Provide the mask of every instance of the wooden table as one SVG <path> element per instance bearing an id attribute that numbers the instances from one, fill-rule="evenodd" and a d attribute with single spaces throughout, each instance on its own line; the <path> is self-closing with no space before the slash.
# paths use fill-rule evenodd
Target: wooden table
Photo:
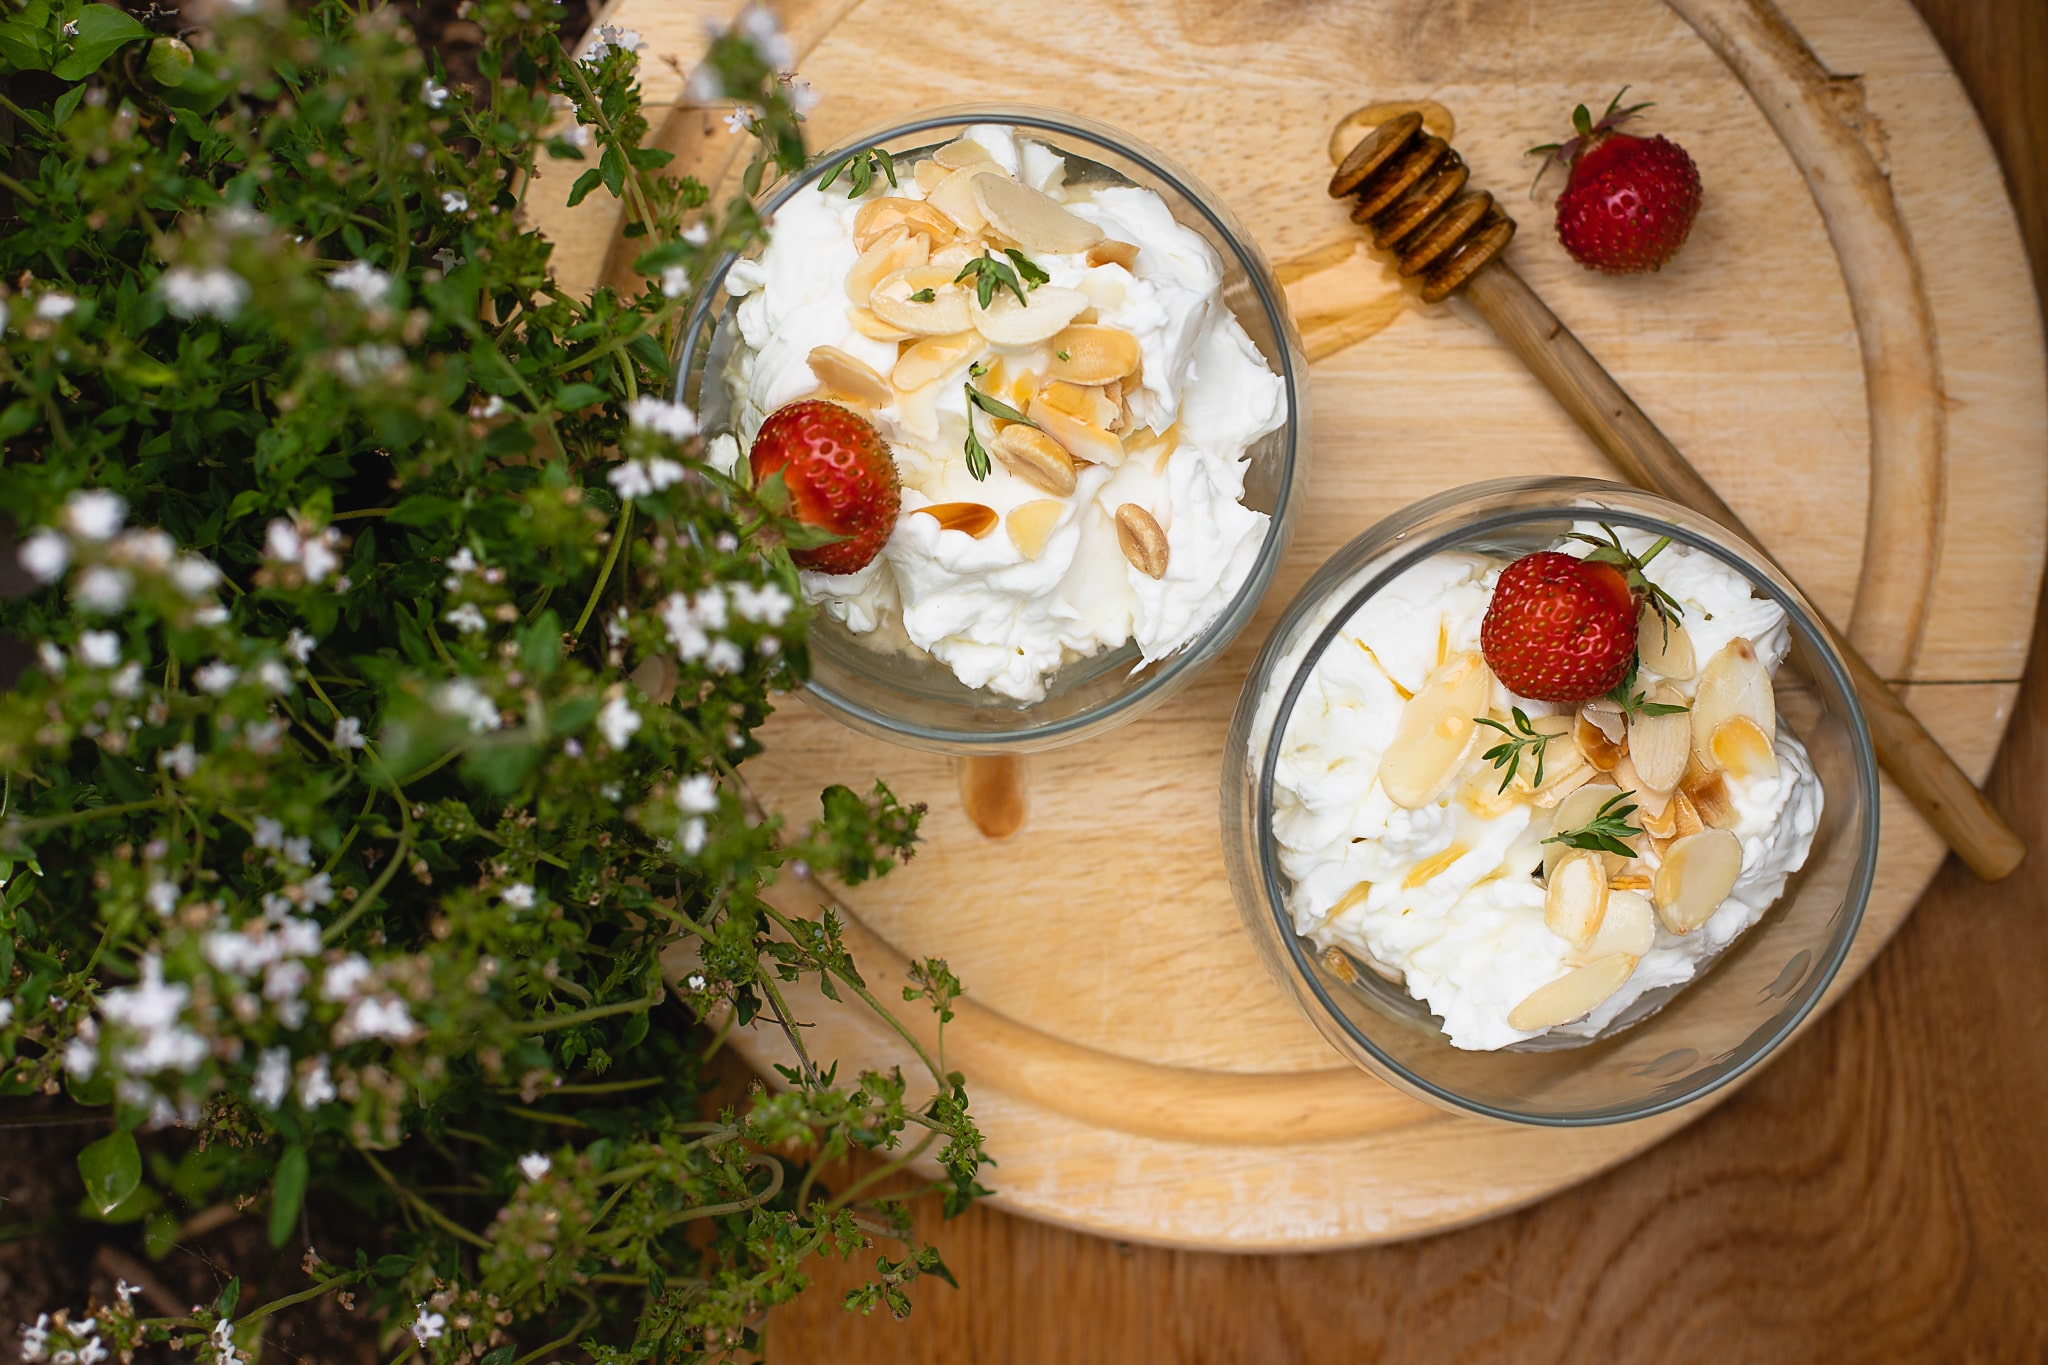
<path id="1" fill-rule="evenodd" d="M 2048 628 L 2037 622 L 2034 654 L 1990 792 L 2038 851 L 2033 865 L 1997 887 L 1979 885 L 1952 860 L 1893 944 L 1838 1005 L 1734 1099 L 1650 1153 L 1541 1205 L 1461 1231 L 1395 1246 L 1317 1255 L 1229 1256 L 1129 1247 L 981 1209 L 945 1228 L 924 1214 L 963 1290 L 923 1285 L 907 1322 L 850 1318 L 836 1304 L 855 1272 L 840 1269 L 770 1322 L 768 1360 L 787 1363 L 1085 1361 L 1510 1360 L 2044 1359 L 2048 1351 L 2048 872 L 2048 800 Z M 2038 0 L 1915 0 L 1975 100 L 2005 167 L 2040 286 L 2048 285 L 2048 8 Z"/>

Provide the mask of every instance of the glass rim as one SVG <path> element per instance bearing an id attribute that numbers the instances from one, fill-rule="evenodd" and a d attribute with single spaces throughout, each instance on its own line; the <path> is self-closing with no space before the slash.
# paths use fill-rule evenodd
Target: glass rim
<path id="1" fill-rule="evenodd" d="M 1299 983 L 1313 995 L 1329 1021 L 1372 1057 L 1403 1088 L 1445 1106 L 1489 1119 L 1550 1128 L 1589 1128 L 1653 1117 L 1698 1101 L 1740 1078 L 1771 1054 L 1805 1021 L 1826 994 L 1857 936 L 1874 882 L 1878 848 L 1880 791 L 1874 747 L 1852 680 L 1817 617 L 1790 583 L 1758 551 L 1749 556 L 1649 512 L 1569 503 L 1569 495 L 1623 495 L 1689 510 L 1632 486 L 1594 479 L 1533 477 L 1495 480 L 1463 486 L 1406 508 L 1408 514 L 1447 509 L 1453 501 L 1515 491 L 1555 493 L 1549 505 L 1500 510 L 1445 529 L 1399 552 L 1354 591 L 1316 634 L 1283 693 L 1272 723 L 1253 736 L 1264 741 L 1253 826 L 1261 889 Z M 1819 961 L 1806 999 L 1748 1054 L 1687 1091 L 1620 1110 L 1568 1115 L 1530 1113 L 1474 1100 L 1413 1072 L 1358 1028 L 1322 982 L 1293 925 L 1275 849 L 1272 797 L 1280 750 L 1295 707 L 1325 652 L 1365 602 L 1409 568 L 1485 533 L 1540 520 L 1583 520 L 1593 510 L 1605 513 L 1597 520 L 1665 536 L 1709 553 L 1736 570 L 1781 606 L 1796 637 L 1841 697 L 1863 811 L 1856 866 L 1844 895 L 1849 912 Z M 1269 685 L 1273 667 L 1261 661 L 1247 683 Z M 1333 561 L 1381 529 L 1375 525 L 1337 551 Z M 1733 540 L 1735 534 L 1701 517 Z"/>
<path id="2" fill-rule="evenodd" d="M 999 123 L 1088 142 L 1123 157 L 1177 193 L 1227 245 L 1249 283 L 1273 337 L 1287 406 L 1274 512 L 1250 574 L 1216 618 L 1177 653 L 1161 661 L 1136 687 L 1077 715 L 1024 728 L 994 731 L 922 723 L 885 714 L 808 678 L 800 689 L 808 698 L 861 730 L 953 752 L 1049 748 L 1098 730 L 1119 715 L 1141 705 L 1242 630 L 1269 587 L 1286 540 L 1282 517 L 1293 492 L 1300 446 L 1305 366 L 1297 367 L 1298 335 L 1264 254 L 1230 212 L 1194 176 L 1148 144 L 1093 118 L 1025 104 L 970 103 L 944 106 L 871 128 L 816 157 L 803 171 L 768 189 L 757 207 L 764 219 L 848 154 L 888 140 L 978 123 Z M 674 361 L 671 395 L 682 399 L 722 283 L 741 253 L 729 251 L 717 258 L 691 308 Z"/>

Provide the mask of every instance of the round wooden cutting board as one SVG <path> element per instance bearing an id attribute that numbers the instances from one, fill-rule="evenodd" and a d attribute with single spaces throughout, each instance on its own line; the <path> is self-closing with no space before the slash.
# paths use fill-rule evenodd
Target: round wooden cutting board
<path id="1" fill-rule="evenodd" d="M 1313 351 L 1331 351 L 1312 368 L 1313 451 L 1294 546 L 1257 621 L 1196 686 L 1109 738 L 1029 761 L 1029 818 L 1011 839 L 985 840 L 961 814 L 954 763 L 863 739 L 794 701 L 775 718 L 746 776 L 766 803 L 807 819 L 822 784 L 875 779 L 933 807 L 914 864 L 842 897 L 858 962 L 888 1000 L 907 956 L 945 956 L 971 991 L 947 1038 L 946 1064 L 964 1070 L 997 1167 L 986 1176 L 1008 1209 L 1118 1238 L 1231 1249 L 1332 1247 L 1440 1230 L 1538 1199 L 1644 1148 L 1700 1114 L 1702 1106 L 1636 1124 L 1567 1133 L 1489 1124 L 1428 1109 L 1342 1063 L 1267 977 L 1241 930 L 1223 872 L 1216 808 L 1222 745 L 1241 680 L 1278 610 L 1318 563 L 1388 511 L 1456 483 L 1533 472 L 1605 474 L 1591 443 L 1469 312 L 1408 302 L 1325 193 L 1330 129 L 1357 107 L 1382 101 L 1435 101 L 1474 172 L 1524 223 L 1510 259 L 1861 646 L 1970 772 L 1982 776 L 2000 739 L 2025 657 L 2048 515 L 2048 435 L 2040 319 L 1996 163 L 1961 89 L 1905 0 L 1793 0 L 1783 15 L 1821 68 L 1760 67 L 1728 37 L 1757 18 L 1757 0 L 1465 0 L 1031 0 L 998 10 L 960 0 L 805 0 L 782 7 L 805 76 L 824 98 L 810 120 L 814 150 L 914 109 L 969 100 L 1034 102 L 1099 117 L 1163 149 L 1207 181 L 1282 268 Z M 1602 104 L 1622 84 L 1656 104 L 1644 126 L 1680 138 L 1701 165 L 1706 202 L 1689 245 L 1660 275 L 1614 280 L 1580 271 L 1558 248 L 1521 151 L 1563 133 L 1575 102 Z M 1837 993 L 1896 931 L 1944 852 L 1906 803 L 1887 790 L 1880 881 Z M 733 0 L 618 0 L 605 20 L 638 30 L 655 123 Z M 1824 91 L 1833 133 L 1887 170 L 1906 249 L 1888 271 L 1839 189 L 1843 147 L 1786 114 L 1784 80 Z M 563 283 L 586 288 L 608 270 L 617 208 L 603 196 L 559 210 L 573 167 L 535 183 L 528 202 L 558 243 Z M 812 1053 L 861 1067 L 906 1061 L 903 1045 L 847 1008 L 804 999 Z M 663 137 L 700 176 L 723 173 L 730 155 L 718 111 L 675 109 Z M 776 1036 L 738 1040 L 758 1066 L 781 1058 Z M 823 891 L 789 885 L 791 900 L 814 908 Z"/>

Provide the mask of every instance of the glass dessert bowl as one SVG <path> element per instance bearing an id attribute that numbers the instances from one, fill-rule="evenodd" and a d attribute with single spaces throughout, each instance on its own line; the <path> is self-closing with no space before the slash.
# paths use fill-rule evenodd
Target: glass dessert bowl
<path id="1" fill-rule="evenodd" d="M 1810 607 L 1760 553 L 1704 518 L 1647 493 L 1590 480 L 1538 479 L 1478 484 L 1423 501 L 1372 528 L 1331 559 L 1292 601 L 1246 682 L 1226 749 L 1222 794 L 1225 852 L 1242 917 L 1268 967 L 1338 1051 L 1396 1087 L 1455 1110 L 1541 1125 L 1590 1125 L 1646 1117 L 1707 1094 L 1752 1067 L 1793 1031 L 1824 993 L 1852 943 L 1872 881 L 1877 843 L 1877 770 L 1866 727 L 1844 669 Z M 1545 655 L 1565 621 L 1573 649 Z"/>
<path id="2" fill-rule="evenodd" d="M 777 232 L 756 258 L 722 260 L 688 323 L 679 387 L 702 417 L 714 460 L 745 474 L 763 422 L 819 397 L 866 417 L 887 442 L 901 481 L 901 510 L 877 557 L 856 572 L 806 571 L 812 701 L 857 729 L 915 747 L 965 754 L 1026 753 L 1074 742 L 1134 718 L 1191 680 L 1248 622 L 1286 546 L 1306 442 L 1305 365 L 1281 292 L 1261 254 L 1227 210 L 1186 172 L 1139 142 L 1089 119 L 1018 106 L 938 109 L 855 140 L 773 191 L 763 205 Z"/>

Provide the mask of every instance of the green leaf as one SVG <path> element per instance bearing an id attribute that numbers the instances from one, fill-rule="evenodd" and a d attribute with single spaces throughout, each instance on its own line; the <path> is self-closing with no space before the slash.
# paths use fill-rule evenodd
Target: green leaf
<path id="1" fill-rule="evenodd" d="M 122 10 L 106 4 L 90 4 L 80 11 L 75 20 L 77 29 L 68 52 L 50 68 L 52 74 L 62 80 L 75 81 L 91 74 L 126 43 L 151 36 L 147 28 Z"/>
<path id="2" fill-rule="evenodd" d="M 152 1260 L 160 1260 L 176 1246 L 180 1223 L 176 1216 L 168 1210 L 158 1210 L 148 1215 L 144 1222 L 143 1241 L 145 1254 Z"/>
<path id="3" fill-rule="evenodd" d="M 1010 258 L 1015 265 L 1017 272 L 1028 285 L 1033 288 L 1049 283 L 1050 276 L 1016 248 L 1004 247 L 1004 254 Z"/>
<path id="4" fill-rule="evenodd" d="M 83 97 L 86 87 L 82 83 L 66 91 L 53 103 L 51 118 L 53 126 L 61 127 L 75 110 Z"/>
<path id="5" fill-rule="evenodd" d="M 577 206 L 604 181 L 598 168 L 591 168 L 584 171 L 572 185 L 567 201 L 567 206 L 572 208 Z"/>
<path id="6" fill-rule="evenodd" d="M 773 516 L 782 516 L 790 505 L 790 493 L 781 470 L 775 470 L 762 479 L 755 489 L 756 500 L 764 510 Z"/>
<path id="7" fill-rule="evenodd" d="M 33 400 L 23 398 L 9 404 L 0 414 L 0 440 L 9 439 L 29 429 L 38 419 L 38 410 Z"/>
<path id="8" fill-rule="evenodd" d="M 601 180 L 615 198 L 621 197 L 627 165 L 617 146 L 607 146 L 600 158 L 598 170 Z"/>
<path id="9" fill-rule="evenodd" d="M 1036 428 L 1038 424 L 1016 409 L 969 385 L 968 390 L 969 401 L 976 407 L 1001 420 L 1018 423 Z"/>
<path id="10" fill-rule="evenodd" d="M 568 384 L 557 390 L 554 396 L 555 406 L 564 411 L 574 411 L 604 401 L 607 395 L 606 391 L 593 384 L 579 382 Z"/>
<path id="11" fill-rule="evenodd" d="M 460 504 L 445 496 L 423 493 L 412 495 L 399 503 L 386 517 L 387 522 L 397 525 L 426 527 L 451 519 L 460 509 Z"/>
<path id="12" fill-rule="evenodd" d="M 241 1286 L 240 1277 L 232 1277 L 219 1294 L 213 1309 L 217 1315 L 224 1318 L 231 1317 L 239 1301 Z"/>
<path id="13" fill-rule="evenodd" d="M 294 1144 L 286 1149 L 278 1164 L 273 1183 L 273 1195 L 268 1230 L 270 1245 L 280 1248 L 290 1236 L 298 1217 L 307 1184 L 309 1167 L 307 1154 L 303 1146 Z"/>
<path id="14" fill-rule="evenodd" d="M 77 1157 L 77 1167 L 84 1182 L 88 1199 L 102 1216 L 109 1214 L 127 1200 L 139 1186 L 142 1175 L 141 1155 L 133 1134 L 125 1130 L 119 1130 L 87 1146 Z"/>

